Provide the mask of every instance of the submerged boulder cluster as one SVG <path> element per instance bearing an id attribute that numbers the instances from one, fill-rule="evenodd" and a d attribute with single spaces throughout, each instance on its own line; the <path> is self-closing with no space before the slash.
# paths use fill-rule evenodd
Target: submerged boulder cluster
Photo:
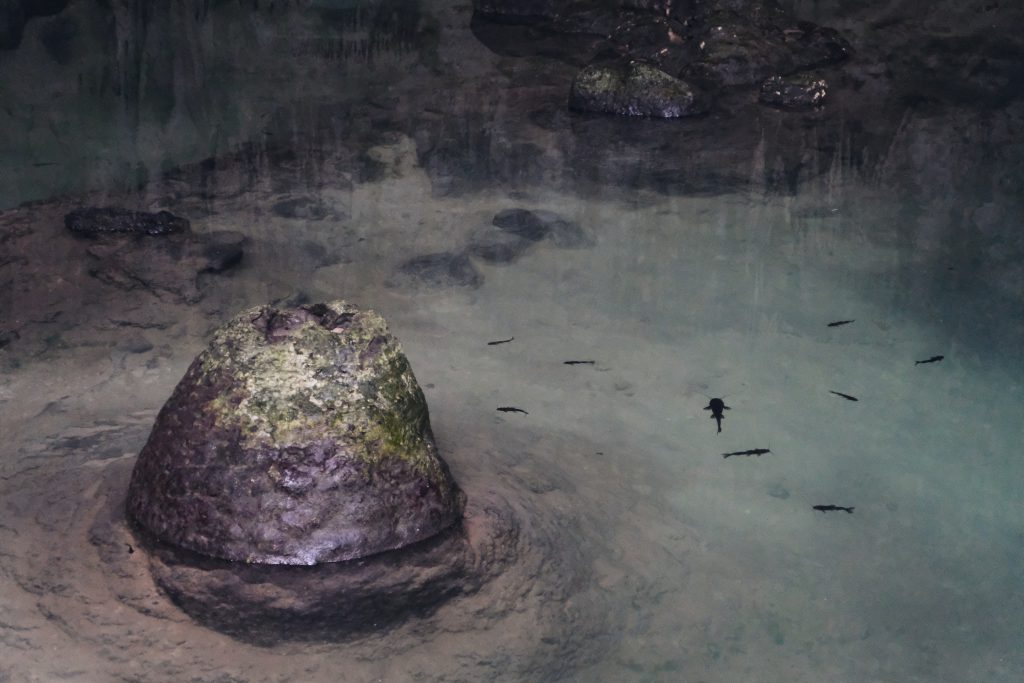
<path id="1" fill-rule="evenodd" d="M 461 519 L 465 498 L 437 451 L 430 426 L 425 398 L 400 347 L 379 315 L 342 301 L 283 309 L 265 305 L 245 311 L 217 330 L 209 346 L 193 362 L 160 413 L 133 471 L 127 499 L 128 515 L 160 540 L 217 558 L 255 563 L 306 565 L 359 558 L 416 543 L 450 527 Z"/>
<path id="2" fill-rule="evenodd" d="M 566 37 L 562 45 L 543 52 L 583 66 L 570 88 L 569 105 L 573 110 L 671 118 L 704 113 L 726 89 L 759 86 L 763 103 L 784 108 L 820 106 L 828 89 L 826 81 L 812 71 L 847 59 L 852 48 L 834 29 L 795 19 L 774 0 L 475 0 L 476 33 L 489 45 L 500 41 L 494 32 L 479 28 L 484 24 L 530 26 L 527 38 L 543 41 L 553 34 Z"/>

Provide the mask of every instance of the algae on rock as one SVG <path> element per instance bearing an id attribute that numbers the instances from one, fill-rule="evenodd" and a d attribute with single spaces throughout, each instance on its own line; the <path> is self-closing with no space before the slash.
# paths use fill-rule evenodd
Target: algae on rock
<path id="1" fill-rule="evenodd" d="M 422 540 L 452 525 L 460 518 L 465 498 L 438 454 L 430 426 L 426 400 L 399 345 L 380 316 L 342 301 L 283 309 L 263 305 L 240 314 L 217 330 L 209 347 L 197 357 L 163 409 L 135 467 L 129 489 L 128 510 L 134 519 L 161 539 L 219 558 L 276 564 L 311 564 L 361 557 Z"/>

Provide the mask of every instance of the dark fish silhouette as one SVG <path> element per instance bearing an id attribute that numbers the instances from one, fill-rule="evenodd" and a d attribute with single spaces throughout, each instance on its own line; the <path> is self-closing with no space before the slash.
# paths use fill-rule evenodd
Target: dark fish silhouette
<path id="1" fill-rule="evenodd" d="M 716 420 L 718 428 L 718 433 L 721 433 L 721 423 L 724 418 L 723 411 L 731 409 L 731 408 L 725 405 L 723 399 L 719 398 L 710 398 L 708 406 L 704 407 L 705 410 L 710 410 L 712 414 L 711 417 Z"/>
<path id="2" fill-rule="evenodd" d="M 723 458 L 726 458 L 734 456 L 749 456 L 754 455 L 759 456 L 771 452 L 770 449 L 762 448 L 757 448 L 746 450 L 727 453 L 723 453 Z"/>
<path id="3" fill-rule="evenodd" d="M 514 340 L 514 336 L 510 338 L 501 340 L 491 341 L 487 342 L 487 345 L 498 345 L 508 343 Z"/>
<path id="4" fill-rule="evenodd" d="M 830 392 L 836 395 L 844 398 L 851 401 L 857 401 L 860 400 L 853 396 L 839 392 L 834 391 L 830 390 Z"/>
<path id="5" fill-rule="evenodd" d="M 936 355 L 924 360 L 915 361 L 915 365 L 931 363 L 938 362 L 944 359 L 944 355 Z"/>
<path id="6" fill-rule="evenodd" d="M 594 360 L 570 360 L 568 361 L 564 361 L 564 364 L 569 365 L 592 365 L 596 364 Z"/>
<path id="7" fill-rule="evenodd" d="M 854 320 L 841 320 L 837 321 L 831 322 L 826 326 L 831 327 L 836 327 L 848 324 L 856 321 Z"/>
<path id="8" fill-rule="evenodd" d="M 506 406 L 502 407 L 499 407 L 495 410 L 502 412 L 510 413 L 517 412 L 515 413 L 529 414 L 525 410 L 515 407 Z"/>
<path id="9" fill-rule="evenodd" d="M 134 553 L 134 549 L 132 545 L 130 544 L 126 544 L 127 546 L 127 550 L 128 554 L 132 554 Z"/>
<path id="10" fill-rule="evenodd" d="M 844 511 L 848 513 L 852 514 L 854 510 L 854 507 L 847 507 L 832 505 L 816 505 L 812 507 L 814 510 L 823 512 L 840 511 Z"/>

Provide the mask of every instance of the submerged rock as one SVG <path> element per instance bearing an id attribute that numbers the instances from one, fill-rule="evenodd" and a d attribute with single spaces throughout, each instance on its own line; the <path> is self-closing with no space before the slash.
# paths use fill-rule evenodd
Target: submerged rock
<path id="1" fill-rule="evenodd" d="M 473 265 L 466 253 L 441 252 L 415 257 L 406 261 L 399 266 L 386 284 L 392 287 L 412 287 L 423 286 L 432 288 L 456 286 L 460 287 L 477 288 L 483 283 L 483 277 Z"/>
<path id="2" fill-rule="evenodd" d="M 550 231 L 550 226 L 537 214 L 529 210 L 516 208 L 503 210 L 494 216 L 492 224 L 500 230 L 523 238 L 530 241 L 538 241 L 546 237 Z"/>
<path id="3" fill-rule="evenodd" d="M 487 262 L 498 264 L 505 264 L 514 262 L 526 252 L 537 241 L 509 232 L 503 231 L 492 225 L 479 227 L 470 237 L 468 248 L 470 254 Z"/>
<path id="4" fill-rule="evenodd" d="M 218 231 L 199 234 L 189 232 L 172 234 L 157 240 L 139 236 L 111 235 L 100 238 L 87 249 L 88 253 L 95 261 L 89 268 L 90 275 L 109 285 L 125 291 L 141 290 L 178 303 L 195 303 L 203 299 L 202 275 L 225 272 L 242 261 L 245 236 L 235 231 Z"/>
<path id="5" fill-rule="evenodd" d="M 471 237 L 468 248 L 469 253 L 490 263 L 510 263 L 516 260 L 534 245 L 548 238 L 558 248 L 576 248 L 592 246 L 595 241 L 577 224 L 551 211 L 514 208 L 503 210 L 495 215 L 490 226 L 484 226 L 475 231 Z"/>
<path id="6" fill-rule="evenodd" d="M 64 216 L 65 226 L 75 234 L 87 236 L 115 233 L 123 233 L 149 235 L 162 235 L 190 231 L 190 222 L 167 211 L 161 211 L 154 213 L 133 211 L 117 207 L 90 207 L 73 211 Z"/>
<path id="7" fill-rule="evenodd" d="M 777 107 L 790 109 L 814 107 L 823 104 L 827 93 L 827 81 L 808 74 L 801 74 L 796 76 L 781 77 L 777 76 L 766 79 L 760 89 L 759 99 L 762 103 Z"/>
<path id="8" fill-rule="evenodd" d="M 592 64 L 586 67 L 575 77 L 570 90 L 569 101 L 570 108 L 579 111 L 610 113 L 621 115 L 673 118 L 705 113 L 707 107 L 697 90 L 687 82 L 672 76 L 648 64 L 633 60 L 624 60 Z"/>
<path id="9" fill-rule="evenodd" d="M 430 427 L 425 398 L 399 345 L 380 316 L 342 301 L 280 309 L 264 305 L 244 312 L 217 330 L 209 347 L 196 358 L 161 411 L 133 472 L 126 506 L 131 517 L 160 539 L 212 557 L 258 563 L 307 565 L 358 558 L 401 547 L 435 535 L 460 520 L 465 498 L 436 449 Z"/>

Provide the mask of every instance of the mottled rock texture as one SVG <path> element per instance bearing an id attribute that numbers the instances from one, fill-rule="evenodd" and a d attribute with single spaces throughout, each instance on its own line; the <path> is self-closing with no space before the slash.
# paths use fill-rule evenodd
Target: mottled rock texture
<path id="1" fill-rule="evenodd" d="M 465 499 L 437 451 L 430 427 L 426 402 L 403 352 L 380 316 L 342 301 L 289 308 L 256 307 L 239 315 L 217 330 L 209 347 L 196 358 L 162 410 L 132 474 L 126 506 L 131 517 L 162 540 L 214 557 L 258 563 L 307 565 L 358 558 L 393 549 L 433 536 L 460 520 Z"/>
<path id="2" fill-rule="evenodd" d="M 627 116 L 643 116 L 667 118 L 675 118 L 705 112 L 707 108 L 697 90 L 688 83 L 646 63 L 631 60 L 593 64 L 586 67 L 575 77 L 570 90 L 569 107 L 576 110 L 617 114 Z"/>
<path id="3" fill-rule="evenodd" d="M 781 108 L 806 108 L 818 106 L 824 103 L 827 93 L 827 85 L 826 81 L 807 74 L 799 74 L 794 76 L 784 77 L 777 76 L 766 79 L 760 88 L 759 99 L 762 103 Z"/>
<path id="4" fill-rule="evenodd" d="M 70 212 L 65 217 L 65 226 L 74 233 L 83 236 L 91 236 L 114 233 L 157 235 L 186 232 L 190 229 L 189 221 L 166 211 L 161 211 L 154 213 L 132 211 L 118 207 L 89 207 Z"/>

